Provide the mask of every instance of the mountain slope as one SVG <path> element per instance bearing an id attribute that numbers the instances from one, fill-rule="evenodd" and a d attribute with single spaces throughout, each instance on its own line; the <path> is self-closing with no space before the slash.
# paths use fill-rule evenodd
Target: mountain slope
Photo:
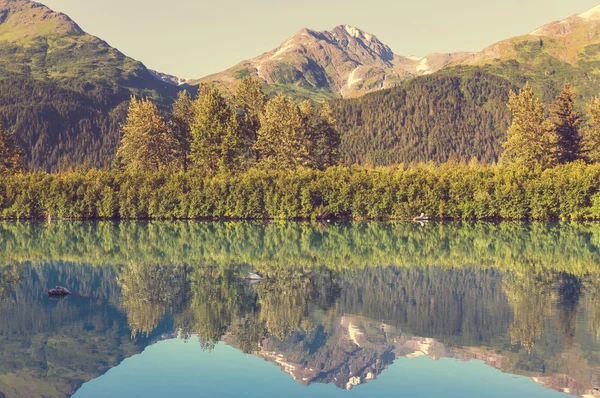
<path id="1" fill-rule="evenodd" d="M 432 75 L 416 78 L 392 89 L 369 94 L 360 98 L 333 102 L 334 115 L 342 132 L 342 153 L 345 164 L 383 165 L 421 161 L 445 162 L 451 159 L 468 161 L 473 158 L 487 163 L 496 161 L 501 150 L 501 145 L 510 117 L 506 104 L 510 90 L 517 88 L 507 80 L 475 68 L 457 68 Z"/>
<path id="2" fill-rule="evenodd" d="M 399 56 L 373 35 L 348 25 L 341 25 L 330 31 L 319 32 L 308 29 L 302 29 L 276 49 L 241 63 L 223 72 L 190 82 L 191 84 L 210 81 L 224 85 L 229 90 L 235 89 L 239 81 L 246 76 L 258 76 L 268 84 L 268 91 L 285 93 L 301 98 L 341 98 L 355 97 L 373 91 L 395 86 L 413 77 L 433 73 L 456 59 L 464 57 L 466 53 L 452 54 L 434 54 L 424 58 Z"/>
<path id="3" fill-rule="evenodd" d="M 382 165 L 401 162 L 426 161 L 444 162 L 452 158 L 464 161 L 476 158 L 484 162 L 498 161 L 510 117 L 506 106 L 508 91 L 521 89 L 528 82 L 546 103 L 552 102 L 566 82 L 571 83 L 579 95 L 578 101 L 581 108 L 591 98 L 600 95 L 600 5 L 587 12 L 547 24 L 525 35 L 508 39 L 454 61 L 432 76 L 418 77 L 396 88 L 378 93 L 374 93 L 349 101 L 337 101 L 335 107 L 336 116 L 342 130 L 342 148 L 346 164 L 356 163 Z"/>
<path id="4" fill-rule="evenodd" d="M 21 144 L 25 150 L 31 167 L 52 170 L 60 167 L 84 163 L 95 166 L 103 166 L 111 162 L 119 138 L 119 123 L 123 118 L 126 103 L 131 95 L 148 96 L 162 103 L 168 103 L 179 89 L 155 78 L 143 64 L 124 55 L 101 40 L 82 31 L 78 25 L 64 14 L 55 12 L 41 4 L 26 0 L 0 0 L 0 113 L 8 126 L 14 129 Z"/>
<path id="5" fill-rule="evenodd" d="M 468 55 L 464 59 L 455 61 L 451 66 L 462 65 L 479 66 L 490 72 L 504 77 L 520 85 L 527 81 L 537 89 L 538 93 L 547 101 L 551 101 L 565 82 L 571 82 L 583 99 L 598 95 L 600 89 L 600 4 L 589 11 L 547 24 L 525 35 L 508 39 L 492 45 L 480 52 Z"/>

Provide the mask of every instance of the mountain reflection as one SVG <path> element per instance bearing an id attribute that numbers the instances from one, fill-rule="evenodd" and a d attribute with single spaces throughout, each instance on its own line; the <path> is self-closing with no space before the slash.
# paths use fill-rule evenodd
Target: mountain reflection
<path id="1" fill-rule="evenodd" d="M 600 226 L 585 225 L 485 224 L 396 225 L 371 223 L 347 225 L 190 223 L 79 223 L 55 225 L 4 223 L 1 246 L 13 248 L 0 267 L 0 397 L 69 397 L 85 382 L 97 377 L 158 340 L 177 337 L 210 351 L 219 341 L 273 363 L 303 385 L 328 382 L 346 390 L 375 379 L 399 357 L 476 359 L 505 372 L 527 376 L 549 388 L 579 396 L 597 396 L 600 383 L 600 272 L 596 242 L 600 242 Z M 76 294 L 64 300 L 49 300 L 44 289 L 57 284 L 65 285 Z M 241 278 L 251 270 L 265 276 L 262 282 L 252 285 Z M 23 236 L 34 237 L 32 245 L 19 244 Z"/>

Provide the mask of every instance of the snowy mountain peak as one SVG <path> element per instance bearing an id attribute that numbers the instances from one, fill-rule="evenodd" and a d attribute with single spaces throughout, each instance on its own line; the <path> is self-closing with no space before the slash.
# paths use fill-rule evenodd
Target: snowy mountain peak
<path id="1" fill-rule="evenodd" d="M 344 25 L 344 30 L 351 36 L 355 38 L 365 39 L 370 42 L 373 37 L 372 35 L 365 32 L 355 27 L 348 25 Z"/>

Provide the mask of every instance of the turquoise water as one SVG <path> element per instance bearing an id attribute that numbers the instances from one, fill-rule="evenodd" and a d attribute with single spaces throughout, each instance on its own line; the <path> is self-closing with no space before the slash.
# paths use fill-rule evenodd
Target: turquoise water
<path id="1" fill-rule="evenodd" d="M 241 353 L 233 348 L 220 343 L 211 354 L 176 339 L 164 341 L 148 348 L 140 355 L 128 359 L 99 378 L 84 384 L 74 397 L 80 398 L 129 397 L 139 394 L 145 397 L 163 397 L 167 396 L 190 397 L 264 397 L 268 396 L 305 397 L 370 397 L 375 396 L 422 397 L 443 396 L 448 397 L 485 396 L 490 398 L 513 397 L 559 397 L 564 395 L 544 388 L 527 377 L 517 377 L 489 367 L 478 361 L 465 362 L 449 359 L 434 361 L 426 357 L 410 359 L 401 358 L 376 380 L 349 391 L 330 385 L 316 384 L 305 388 L 272 364 L 255 357 Z"/>
<path id="2" fill-rule="evenodd" d="M 505 397 L 600 396 L 600 224 L 490 223 L 399 223 L 85 222 L 34 223 L 0 222 L 0 397 L 205 397 L 238 396 L 340 397 L 383 395 L 417 397 Z M 65 286 L 75 294 L 65 299 L 48 299 L 46 290 L 57 285 Z M 253 285 L 242 278 L 250 271 L 265 277 Z"/>

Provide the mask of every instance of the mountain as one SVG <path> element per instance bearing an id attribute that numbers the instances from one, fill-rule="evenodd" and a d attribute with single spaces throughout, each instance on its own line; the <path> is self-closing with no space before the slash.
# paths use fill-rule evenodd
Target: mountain
<path id="1" fill-rule="evenodd" d="M 502 41 L 494 44 L 479 52 L 471 54 L 460 60 L 453 61 L 450 66 L 466 65 L 482 67 L 487 71 L 504 77 L 522 85 L 526 80 L 535 87 L 540 95 L 547 101 L 551 100 L 566 81 L 573 84 L 582 98 L 586 99 L 597 95 L 600 90 L 600 81 L 598 77 L 600 70 L 600 4 L 590 10 L 581 14 L 571 16 L 563 20 L 549 23 L 527 34 Z"/>
<path id="2" fill-rule="evenodd" d="M 600 93 L 600 7 L 543 26 L 527 34 L 502 41 L 476 53 L 433 54 L 423 58 L 397 55 L 374 35 L 348 25 L 342 25 L 325 32 L 302 29 L 275 49 L 215 75 L 185 82 L 177 77 L 149 70 L 140 62 L 130 58 L 100 39 L 86 33 L 69 17 L 30 0 L 0 0 L 0 114 L 6 126 L 14 130 L 32 168 L 54 171 L 81 164 L 102 167 L 112 162 L 120 136 L 120 127 L 131 95 L 150 97 L 165 111 L 179 90 L 204 82 L 213 81 L 232 91 L 244 76 L 260 76 L 268 93 L 283 93 L 299 99 L 331 100 L 342 134 L 342 151 L 344 162 L 380 165 L 403 162 L 426 161 L 442 162 L 452 159 L 468 161 L 473 158 L 492 163 L 498 159 L 510 117 L 505 105 L 509 93 L 529 82 L 544 101 L 551 102 L 566 81 L 572 83 L 579 95 L 580 104 Z"/>
<path id="3" fill-rule="evenodd" d="M 416 76 L 432 74 L 455 60 L 465 57 L 468 53 L 444 54 L 433 54 L 426 57 L 405 57 L 394 54 L 392 50 L 373 35 L 348 25 L 340 25 L 329 31 L 318 32 L 308 29 L 302 29 L 275 49 L 252 59 L 244 61 L 225 71 L 199 80 L 191 80 L 190 84 L 212 81 L 223 85 L 230 90 L 235 89 L 239 81 L 246 76 L 258 76 L 268 84 L 268 91 L 281 92 L 300 98 L 322 98 L 327 99 L 356 97 L 372 91 L 393 87 Z"/>
<path id="4" fill-rule="evenodd" d="M 0 0 L 0 112 L 6 125 L 16 132 L 18 141 L 26 151 L 30 166 L 37 169 L 55 170 L 59 168 L 84 163 L 94 166 L 103 166 L 111 163 L 119 137 L 119 125 L 123 120 L 127 104 L 131 95 L 146 96 L 155 100 L 160 104 L 168 104 L 178 91 L 177 87 L 159 80 L 141 63 L 126 56 L 100 39 L 86 33 L 66 15 L 53 11 L 41 4 L 26 0 Z"/>
<path id="5" fill-rule="evenodd" d="M 506 130 L 510 121 L 510 114 L 505 106 L 510 90 L 517 90 L 529 83 L 546 103 L 552 102 L 566 82 L 572 84 L 579 96 L 579 107 L 600 93 L 600 5 L 587 12 L 545 25 L 525 35 L 511 38 L 492 45 L 483 50 L 454 60 L 432 76 L 417 77 L 394 88 L 348 101 L 335 101 L 336 117 L 342 129 L 342 151 L 346 163 L 356 163 L 380 165 L 404 162 L 425 161 L 443 162 L 451 159 L 469 161 L 474 158 L 487 163 L 497 161 L 501 152 Z"/>

